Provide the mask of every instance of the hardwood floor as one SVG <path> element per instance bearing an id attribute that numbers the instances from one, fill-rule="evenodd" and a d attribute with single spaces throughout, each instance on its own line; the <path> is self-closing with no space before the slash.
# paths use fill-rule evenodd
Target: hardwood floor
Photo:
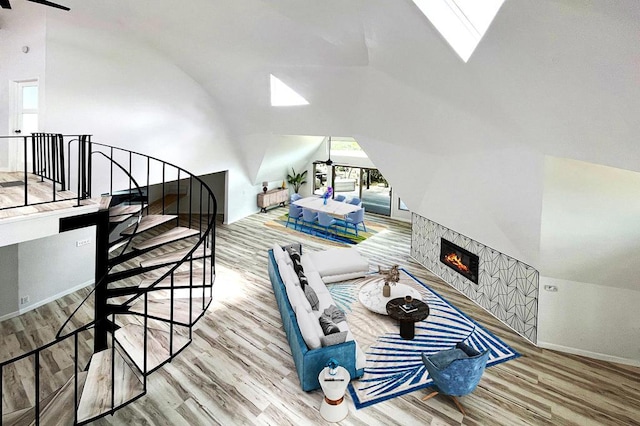
<path id="1" fill-rule="evenodd" d="M 64 200 L 53 203 L 49 203 L 53 198 L 53 186 L 51 182 L 47 181 L 41 182 L 39 177 L 29 173 L 27 177 L 27 201 L 28 205 L 25 206 L 25 187 L 24 183 L 25 177 L 24 173 L 18 172 L 0 172 L 0 219 L 10 218 L 20 216 L 35 214 L 43 212 L 65 209 L 73 207 L 77 205 L 76 194 L 70 191 L 56 191 L 56 200 Z M 84 200 L 83 205 L 95 203 L 93 200 Z"/>
<path id="2" fill-rule="evenodd" d="M 205 316 L 195 327 L 193 342 L 174 360 L 148 377 L 148 395 L 115 413 L 94 423 L 100 425 L 234 425 L 238 424 L 279 425 L 327 424 L 319 415 L 322 391 L 305 393 L 301 390 L 267 272 L 267 251 L 273 243 L 303 242 L 304 250 L 321 250 L 330 246 L 322 240 L 302 235 L 293 237 L 263 224 L 286 212 L 282 207 L 263 214 L 256 214 L 230 225 L 218 225 L 216 244 L 216 278 L 213 301 Z M 439 396 L 428 401 L 420 401 L 427 391 L 416 391 L 357 411 L 348 395 L 349 415 L 340 425 L 548 425 L 640 425 L 640 369 L 537 348 L 525 340 L 409 258 L 410 240 L 410 225 L 370 215 L 366 220 L 374 220 L 387 228 L 356 247 L 369 260 L 372 268 L 399 264 L 521 353 L 521 357 L 486 370 L 478 388 L 470 395 L 460 398 L 468 415 L 463 416 L 449 398 Z M 4 359 L 32 346 L 46 342 L 55 332 L 71 309 L 85 294 L 81 291 L 18 317 L 0 323 L 0 359 Z M 27 395 L 30 389 L 14 389 L 14 393 Z M 15 408 L 26 408 L 27 404 L 18 404 Z M 4 385 L 7 391 L 6 371 Z"/>

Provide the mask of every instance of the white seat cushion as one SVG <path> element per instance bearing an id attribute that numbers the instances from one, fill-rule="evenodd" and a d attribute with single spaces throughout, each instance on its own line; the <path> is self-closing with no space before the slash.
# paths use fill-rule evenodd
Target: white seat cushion
<path id="1" fill-rule="evenodd" d="M 317 272 L 317 269 L 313 262 L 313 261 L 310 256 L 307 255 L 309 254 L 305 254 L 301 256 L 301 264 L 305 273 L 306 274 L 310 272 Z"/>
<path id="2" fill-rule="evenodd" d="M 369 270 L 369 265 L 367 260 L 354 248 L 346 248 L 342 249 L 333 249 L 317 252 L 310 252 L 305 255 L 313 264 L 325 283 L 334 282 L 341 280 L 364 276 Z"/>

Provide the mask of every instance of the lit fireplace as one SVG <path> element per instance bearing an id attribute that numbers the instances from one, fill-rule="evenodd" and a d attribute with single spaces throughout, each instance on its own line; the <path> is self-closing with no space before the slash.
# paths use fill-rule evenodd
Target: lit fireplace
<path id="1" fill-rule="evenodd" d="M 478 283 L 479 257 L 463 248 L 441 237 L 441 244 L 440 261 L 449 267 L 462 275 L 471 281 L 477 284 Z"/>

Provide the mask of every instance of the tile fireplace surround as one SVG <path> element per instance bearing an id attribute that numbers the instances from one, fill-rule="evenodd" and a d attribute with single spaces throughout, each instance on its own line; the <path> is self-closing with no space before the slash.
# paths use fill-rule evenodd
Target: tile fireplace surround
<path id="1" fill-rule="evenodd" d="M 412 213 L 412 233 L 411 256 L 418 262 L 499 319 L 534 344 L 537 342 L 537 325 L 539 273 L 532 267 L 417 214 Z M 479 284 L 474 283 L 440 262 L 440 247 L 441 237 L 479 256 Z"/>

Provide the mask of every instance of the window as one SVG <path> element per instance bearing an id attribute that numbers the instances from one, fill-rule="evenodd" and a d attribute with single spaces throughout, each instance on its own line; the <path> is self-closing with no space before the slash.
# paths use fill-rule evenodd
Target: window
<path id="1" fill-rule="evenodd" d="M 331 137 L 330 149 L 331 155 L 338 156 L 363 157 L 367 157 L 366 153 L 362 149 L 354 138 L 346 137 Z"/>
<path id="2" fill-rule="evenodd" d="M 467 62 L 494 19 L 504 0 L 485 0 L 481 1 L 469 0 L 412 0 L 416 5 L 435 27 L 464 62 Z"/>
<path id="3" fill-rule="evenodd" d="M 18 96 L 17 97 L 16 121 L 15 125 L 17 130 L 20 130 L 22 134 L 27 135 L 38 130 L 38 98 L 39 94 L 37 81 L 24 81 L 17 83 Z"/>
<path id="4" fill-rule="evenodd" d="M 409 211 L 409 209 L 404 202 L 400 199 L 397 200 L 399 200 L 398 209 L 404 211 Z"/>

